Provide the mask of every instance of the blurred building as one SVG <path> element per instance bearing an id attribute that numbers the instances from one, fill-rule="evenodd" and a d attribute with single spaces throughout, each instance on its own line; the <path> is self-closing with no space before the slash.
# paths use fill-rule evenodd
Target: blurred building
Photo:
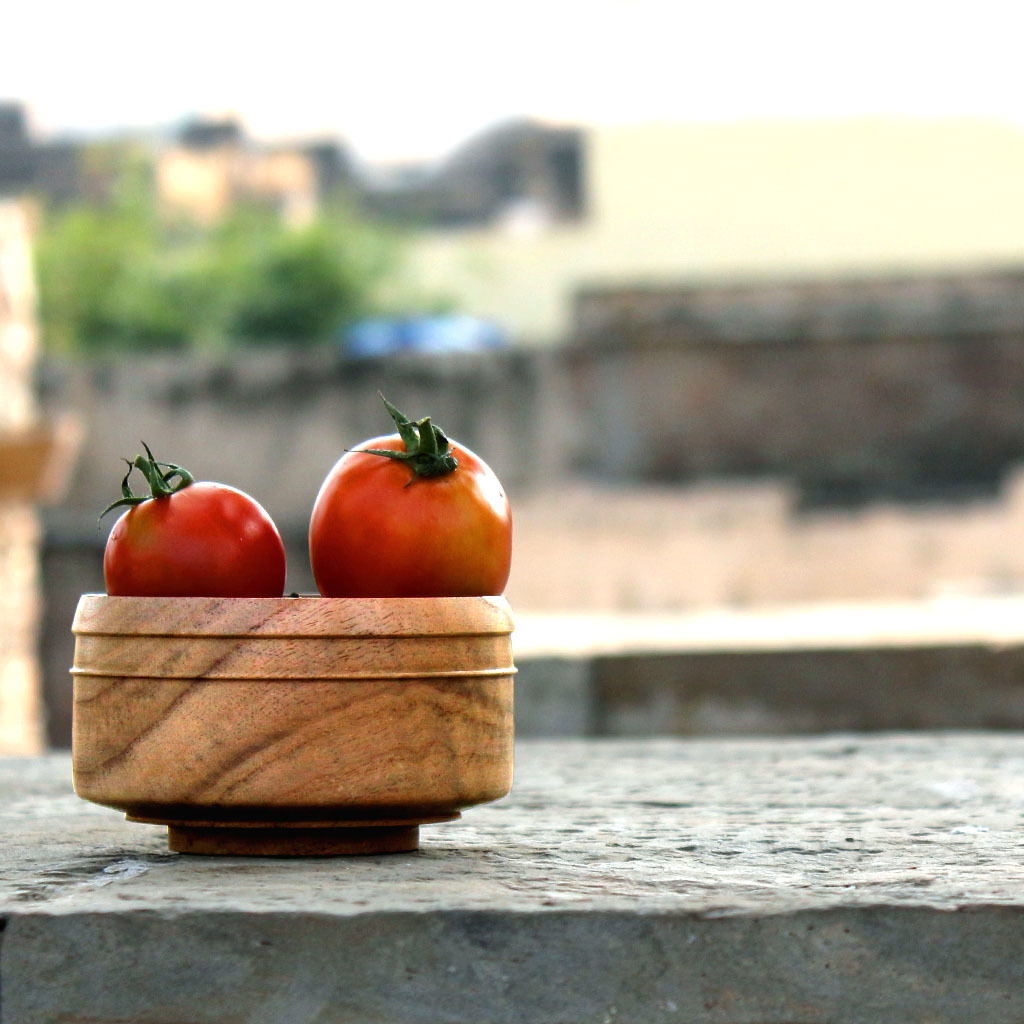
<path id="1" fill-rule="evenodd" d="M 578 220 L 583 213 L 582 132 L 576 128 L 549 125 L 528 120 L 517 120 L 488 129 L 465 144 L 436 166 L 406 168 L 406 175 L 392 176 L 374 186 L 371 181 L 362 191 L 366 209 L 381 218 L 437 229 L 521 225 L 540 228 Z"/>
<path id="2" fill-rule="evenodd" d="M 33 328 L 33 293 L 30 269 L 27 219 L 14 198 L 30 184 L 33 172 L 31 146 L 21 108 L 13 104 L 0 104 L 0 576 L 3 580 L 0 607 L 0 754 L 34 752 L 42 746 L 42 728 L 35 632 L 40 607 L 36 562 L 40 528 L 32 505 L 25 498 L 19 442 L 33 418 L 34 408 L 31 387 L 35 338 Z"/>
<path id="3" fill-rule="evenodd" d="M 8 102 L 0 102 L 0 195 L 20 192 L 31 183 L 34 171 L 32 145 L 28 133 L 24 110 L 19 104 Z"/>
<path id="4" fill-rule="evenodd" d="M 243 202 L 268 207 L 292 223 L 308 221 L 330 197 L 353 188 L 354 173 L 351 159 L 343 146 L 332 140 L 304 140 L 287 144 L 265 145 L 248 137 L 237 120 L 190 120 L 169 138 L 163 133 L 128 132 L 99 139 L 64 138 L 40 140 L 32 136 L 22 104 L 0 102 L 0 190 L 31 193 L 51 206 L 74 202 L 101 203 L 110 200 L 128 170 L 143 171 L 142 178 L 165 213 L 183 215 L 205 223 L 215 222 Z"/>
<path id="5" fill-rule="evenodd" d="M 263 205 L 277 211 L 287 222 L 300 224 L 311 220 L 327 196 L 351 183 L 351 164 L 339 145 L 321 142 L 267 146 L 248 138 L 237 120 L 191 122 L 183 128 L 175 142 L 161 149 L 155 157 L 155 185 L 158 202 L 169 215 L 183 214 L 207 224 L 221 219 L 234 207 L 243 203 Z"/>
<path id="6" fill-rule="evenodd" d="M 270 145 L 248 137 L 238 120 L 196 119 L 175 132 L 96 141 L 32 140 L 17 104 L 0 105 L 0 179 L 30 179 L 33 189 L 53 201 L 96 200 L 108 195 L 128 152 L 144 152 L 152 167 L 154 192 L 166 210 L 212 223 L 238 203 L 260 203 L 301 224 L 334 195 L 343 193 L 373 216 L 417 230 L 407 270 L 425 292 L 447 294 L 467 313 L 503 324 L 513 336 L 547 341 L 564 337 L 571 329 L 573 295 L 582 288 L 820 278 L 1003 269 L 1024 263 L 1024 128 L 1008 122 L 981 119 L 871 118 L 690 124 L 673 123 L 567 126 L 519 119 L 486 129 L 437 163 L 383 169 L 358 166 L 341 142 L 311 139 Z"/>
<path id="7" fill-rule="evenodd" d="M 40 500 L 55 495 L 64 481 L 78 436 L 74 423 L 61 413 L 47 421 L 39 415 L 34 387 L 37 344 L 35 293 L 31 253 L 31 214 L 22 196 L 33 184 L 37 169 L 34 150 L 20 106 L 0 103 L 0 581 L 0 755 L 37 752 L 43 745 L 45 727 L 38 656 L 38 633 L 41 614 L 41 591 L 38 562 L 41 533 L 37 505 Z"/>
<path id="8" fill-rule="evenodd" d="M 27 218 L 22 207 L 11 197 L 13 177 L 21 172 L 8 160 L 3 172 L 5 185 L 0 195 L 0 578 L 4 582 L 0 592 L 0 754 L 37 752 L 42 746 L 43 728 L 36 637 L 40 608 L 40 592 L 37 561 L 41 530 L 34 505 L 37 483 L 35 419 L 35 404 L 32 390 L 35 349 L 34 304 Z"/>
<path id="9" fill-rule="evenodd" d="M 102 203 L 111 198 L 128 167 L 137 163 L 145 141 L 131 135 L 95 141 L 64 139 L 39 140 L 32 135 L 23 105 L 13 102 L 0 103 L 0 195 L 24 197 L 31 195 L 51 205 L 61 205 L 73 202 Z"/>
<path id="10" fill-rule="evenodd" d="M 1024 266 L 1024 129 L 1011 123 L 978 119 L 866 118 L 830 121 L 742 122 L 723 124 L 645 124 L 594 126 L 561 137 L 560 147 L 572 139 L 573 154 L 548 164 L 577 183 L 566 191 L 573 216 L 499 216 L 494 198 L 476 205 L 492 216 L 452 218 L 423 232 L 413 248 L 412 265 L 427 287 L 442 287 L 470 313 L 500 321 L 516 335 L 548 340 L 564 337 L 571 328 L 573 296 L 583 287 L 827 279 L 913 273 L 954 273 Z M 446 170 L 453 183 L 464 162 L 478 175 L 503 165 L 500 156 L 517 136 L 498 133 L 472 142 Z M 545 192 L 531 188 L 516 193 L 543 207 Z"/>

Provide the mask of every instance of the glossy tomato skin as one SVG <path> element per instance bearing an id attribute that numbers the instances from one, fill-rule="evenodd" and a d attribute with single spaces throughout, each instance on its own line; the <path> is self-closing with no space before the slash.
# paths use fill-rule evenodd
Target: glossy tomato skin
<path id="1" fill-rule="evenodd" d="M 279 532 L 269 515 L 254 499 L 239 490 L 220 483 L 196 482 L 170 495 L 147 500 L 127 510 L 115 524 L 107 540 L 104 555 L 104 572 L 107 594 L 117 596 L 281 597 L 285 586 L 285 552 Z"/>
<path id="2" fill-rule="evenodd" d="M 501 595 L 506 585 L 511 567 L 512 520 L 508 500 L 495 474 L 479 457 L 455 441 L 450 446 L 459 466 L 447 475 L 414 479 L 408 464 L 362 451 L 368 447 L 404 451 L 399 435 L 368 439 L 339 459 L 324 481 L 313 508 L 309 536 L 311 566 L 320 594 L 326 597 L 421 597 Z"/>

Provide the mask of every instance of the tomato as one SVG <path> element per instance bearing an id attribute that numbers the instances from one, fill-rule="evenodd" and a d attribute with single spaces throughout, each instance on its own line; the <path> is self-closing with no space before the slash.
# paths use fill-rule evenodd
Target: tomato
<path id="1" fill-rule="evenodd" d="M 103 565 L 106 588 L 108 595 L 157 596 L 277 597 L 284 593 L 286 565 L 284 547 L 276 525 L 260 504 L 244 492 L 217 482 L 194 482 L 190 473 L 172 464 L 156 462 L 147 448 L 148 459 L 138 455 L 122 485 L 123 496 L 102 513 L 124 504 L 130 506 L 115 523 L 106 543 Z M 132 468 L 142 469 L 154 491 L 150 497 L 132 495 L 128 481 Z"/>
<path id="2" fill-rule="evenodd" d="M 509 502 L 497 477 L 481 458 L 459 443 L 450 440 L 427 418 L 412 423 L 385 400 L 400 433 L 366 440 L 340 458 L 325 479 L 314 504 L 309 531 L 310 562 L 319 591 L 324 597 L 395 597 L 500 595 L 510 573 L 512 525 Z"/>

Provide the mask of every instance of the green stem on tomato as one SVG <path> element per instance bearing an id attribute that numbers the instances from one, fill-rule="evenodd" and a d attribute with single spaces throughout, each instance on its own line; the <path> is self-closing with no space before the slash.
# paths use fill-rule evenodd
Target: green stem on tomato
<path id="1" fill-rule="evenodd" d="M 194 482 L 193 474 L 178 465 L 156 460 L 147 444 L 142 442 L 146 455 L 138 455 L 131 461 L 125 459 L 128 469 L 121 483 L 122 496 L 107 506 L 99 515 L 100 520 L 109 512 L 118 507 L 132 507 L 148 500 L 166 497 L 183 489 Z M 150 495 L 137 495 L 133 493 L 130 483 L 130 476 L 136 468 L 144 475 L 151 491 Z"/>
<path id="2" fill-rule="evenodd" d="M 412 422 L 382 395 L 378 392 L 394 422 L 405 447 L 404 451 L 371 448 L 358 450 L 364 453 L 380 456 L 405 463 L 413 472 L 410 484 L 420 477 L 427 478 L 440 477 L 451 473 L 458 467 L 458 461 L 452 454 L 449 440 L 441 428 L 432 423 L 429 416 Z"/>

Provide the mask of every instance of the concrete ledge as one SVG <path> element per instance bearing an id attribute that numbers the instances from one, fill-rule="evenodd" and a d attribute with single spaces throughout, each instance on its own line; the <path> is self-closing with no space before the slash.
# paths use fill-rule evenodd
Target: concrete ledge
<path id="1" fill-rule="evenodd" d="M 0 761 L 0 1021 L 4 1024 L 121 1024 L 342 1024 L 346 1022 L 707 1022 L 711 1024 L 821 1024 L 977 1020 L 997 1024 L 1024 1019 L 1024 734 L 917 734 L 772 740 L 536 741 L 521 743 L 513 796 L 467 813 L 463 821 L 426 828 L 419 854 L 299 861 L 188 858 L 168 853 L 159 828 L 135 825 L 73 796 L 65 757 Z"/>
<path id="2" fill-rule="evenodd" d="M 1024 599 L 1007 597 L 937 600 L 913 603 L 836 604 L 743 611 L 715 610 L 684 615 L 518 616 L 514 639 L 517 666 L 517 729 L 522 736 L 781 735 L 803 733 L 921 729 L 1024 729 Z"/>

